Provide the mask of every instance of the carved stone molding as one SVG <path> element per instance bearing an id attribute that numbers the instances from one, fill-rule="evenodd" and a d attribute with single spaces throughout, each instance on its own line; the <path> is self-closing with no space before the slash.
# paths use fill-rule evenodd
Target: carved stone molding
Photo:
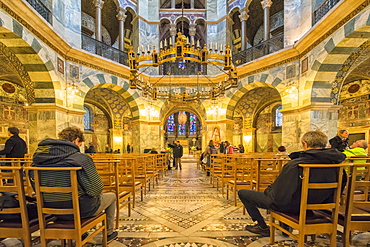
<path id="1" fill-rule="evenodd" d="M 95 8 L 99 8 L 102 9 L 103 7 L 104 1 L 102 0 L 93 0 L 93 5 L 94 3 Z"/>
<path id="2" fill-rule="evenodd" d="M 271 7 L 273 3 L 272 0 L 263 0 L 262 2 L 261 0 L 262 7 L 263 9 L 268 8 L 270 8 Z"/>

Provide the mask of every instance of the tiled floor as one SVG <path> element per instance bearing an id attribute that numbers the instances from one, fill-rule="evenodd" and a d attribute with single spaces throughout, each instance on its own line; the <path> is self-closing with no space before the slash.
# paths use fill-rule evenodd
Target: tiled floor
<path id="1" fill-rule="evenodd" d="M 143 203 L 139 201 L 133 210 L 131 217 L 126 217 L 126 210 L 121 211 L 122 218 L 120 226 L 119 239 L 118 241 L 127 246 L 164 247 L 195 247 L 199 246 L 203 247 L 234 246 L 262 246 L 268 243 L 268 238 L 262 238 L 254 234 L 244 230 L 244 226 L 251 222 L 249 215 L 243 215 L 242 206 L 240 202 L 236 208 L 231 200 L 226 200 L 226 197 L 219 191 L 211 185 L 209 179 L 204 172 L 197 169 L 194 157 L 183 157 L 183 170 L 170 170 L 165 178 L 160 179 L 159 185 L 146 194 Z M 109 244 L 111 246 L 119 246 L 117 242 Z M 283 238 L 278 236 L 279 240 Z"/>
<path id="2" fill-rule="evenodd" d="M 269 238 L 263 238 L 244 230 L 244 226 L 252 222 L 248 215 L 243 215 L 242 205 L 239 201 L 237 208 L 233 204 L 233 200 L 226 200 L 225 196 L 210 184 L 209 177 L 202 171 L 197 169 L 194 157 L 183 157 L 183 170 L 170 170 L 167 175 L 160 179 L 159 184 L 149 191 L 142 202 L 138 199 L 136 206 L 132 211 L 131 217 L 127 217 L 126 207 L 121 212 L 121 220 L 118 240 L 111 242 L 108 247 L 122 247 L 126 246 L 135 247 L 141 246 L 146 247 L 229 247 L 236 246 L 241 247 L 245 246 L 254 247 L 268 247 Z M 285 238 L 277 231 L 276 239 L 279 243 L 272 246 L 296 246 L 289 238 Z M 328 246 L 325 238 L 317 238 L 318 242 L 306 246 Z M 60 245 L 58 241 L 54 241 L 50 246 L 56 247 Z M 266 209 L 260 212 L 265 213 Z"/>

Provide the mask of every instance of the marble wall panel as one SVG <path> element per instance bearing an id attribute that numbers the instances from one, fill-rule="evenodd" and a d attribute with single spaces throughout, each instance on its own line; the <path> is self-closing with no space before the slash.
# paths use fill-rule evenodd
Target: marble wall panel
<path id="1" fill-rule="evenodd" d="M 158 0 L 149 0 L 148 3 L 148 20 L 152 20 L 157 21 L 159 17 L 159 7 L 160 1 Z"/>
<path id="2" fill-rule="evenodd" d="M 284 3 L 284 45 L 287 46 L 293 45 L 295 41 L 300 39 L 312 26 L 311 22 L 312 18 L 312 5 L 311 1 L 303 0 L 285 0 Z"/>
<path id="3" fill-rule="evenodd" d="M 206 10 L 207 12 L 207 20 L 210 21 L 215 21 L 219 19 L 217 14 L 218 2 L 219 1 L 211 0 L 207 0 L 206 4 L 207 8 Z"/>
<path id="4" fill-rule="evenodd" d="M 138 3 L 138 14 L 143 18 L 147 20 L 148 20 L 149 16 L 148 13 L 149 11 L 148 0 L 139 0 Z"/>
<path id="5" fill-rule="evenodd" d="M 69 0 L 61 0 L 59 1 L 53 1 L 53 26 L 56 31 L 66 42 L 75 47 L 81 48 L 81 1 Z"/>

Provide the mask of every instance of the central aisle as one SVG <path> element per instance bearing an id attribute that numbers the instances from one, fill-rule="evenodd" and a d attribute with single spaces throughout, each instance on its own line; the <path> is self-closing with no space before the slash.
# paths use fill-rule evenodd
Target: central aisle
<path id="1" fill-rule="evenodd" d="M 209 179 L 203 171 L 197 169 L 196 164 L 196 159 L 192 156 L 187 156 L 182 159 L 182 170 L 169 170 L 167 176 L 160 179 L 159 184 L 146 195 L 142 203 L 139 199 L 136 206 L 132 211 L 132 217 L 127 217 L 125 209 L 121 210 L 122 219 L 120 224 L 119 241 L 127 246 L 162 246 L 195 246 L 202 246 L 206 247 L 211 246 L 262 246 L 268 242 L 268 238 L 261 239 L 256 235 L 244 230 L 245 225 L 252 222 L 248 215 L 243 215 L 240 201 L 237 207 L 233 206 L 232 198 L 228 200 L 221 195 L 223 194 L 211 185 Z"/>

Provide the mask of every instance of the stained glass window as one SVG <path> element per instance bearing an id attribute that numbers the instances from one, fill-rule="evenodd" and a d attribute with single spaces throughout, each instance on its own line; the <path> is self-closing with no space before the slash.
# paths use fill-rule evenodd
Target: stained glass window
<path id="1" fill-rule="evenodd" d="M 190 135 L 195 135 L 197 130 L 196 128 L 197 120 L 196 115 L 195 115 L 191 113 L 190 114 Z"/>
<path id="2" fill-rule="evenodd" d="M 186 124 L 179 124 L 179 128 L 178 131 L 179 133 L 177 134 L 182 135 L 186 135 Z"/>
<path id="3" fill-rule="evenodd" d="M 93 129 L 91 127 L 91 114 L 90 109 L 85 106 L 84 107 L 85 112 L 84 117 L 84 128 L 85 130 L 89 130 Z"/>
<path id="4" fill-rule="evenodd" d="M 277 127 L 281 127 L 282 125 L 283 118 L 283 114 L 281 112 L 282 108 L 281 104 L 276 110 L 275 115 L 275 126 Z"/>
<path id="5" fill-rule="evenodd" d="M 174 121 L 174 114 L 173 114 L 168 117 L 167 126 L 167 133 L 171 135 L 175 134 L 174 133 L 175 124 Z"/>

